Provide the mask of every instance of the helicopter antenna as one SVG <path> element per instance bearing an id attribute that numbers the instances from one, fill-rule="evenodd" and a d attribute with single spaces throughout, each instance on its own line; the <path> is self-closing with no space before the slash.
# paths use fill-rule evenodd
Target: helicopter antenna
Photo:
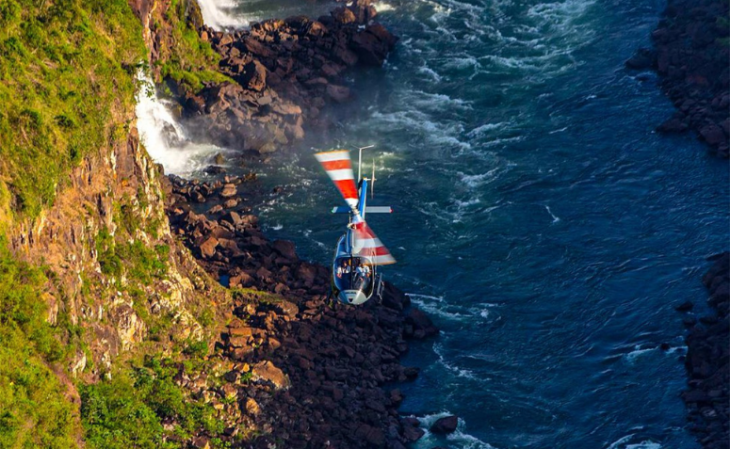
<path id="1" fill-rule="evenodd" d="M 375 198 L 374 197 L 374 184 L 376 180 L 375 175 L 375 160 L 373 157 L 372 170 L 371 189 L 371 199 Z"/>
<path id="2" fill-rule="evenodd" d="M 358 170 L 358 182 L 363 178 L 361 178 L 362 158 L 362 150 L 372 148 L 376 145 L 370 145 L 368 146 L 359 148 Z"/>

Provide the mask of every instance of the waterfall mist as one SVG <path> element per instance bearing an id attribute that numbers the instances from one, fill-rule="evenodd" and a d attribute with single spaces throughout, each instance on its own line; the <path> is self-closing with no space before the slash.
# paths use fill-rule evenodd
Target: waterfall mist
<path id="1" fill-rule="evenodd" d="M 209 163 L 210 155 L 227 151 L 212 144 L 200 144 L 191 142 L 184 128 L 173 115 L 171 108 L 172 102 L 159 98 L 152 81 L 148 75 L 141 71 L 138 75 L 140 85 L 137 95 L 137 103 L 136 107 L 137 125 L 141 140 L 150 156 L 154 161 L 163 165 L 166 173 L 170 174 L 187 175 L 203 168 Z"/>

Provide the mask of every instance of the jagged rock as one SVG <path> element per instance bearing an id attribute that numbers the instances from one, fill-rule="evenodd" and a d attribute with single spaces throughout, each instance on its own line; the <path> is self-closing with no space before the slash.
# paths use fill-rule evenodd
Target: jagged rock
<path id="1" fill-rule="evenodd" d="M 454 432 L 457 428 L 458 424 L 458 417 L 454 415 L 450 415 L 439 419 L 431 426 L 429 430 L 433 433 L 438 434 L 445 434 Z"/>
<path id="2" fill-rule="evenodd" d="M 245 87 L 256 92 L 262 92 L 266 86 L 267 69 L 259 61 L 253 60 L 244 66 L 244 72 L 241 78 L 241 84 Z"/>
<path id="3" fill-rule="evenodd" d="M 252 372 L 254 380 L 261 380 L 270 382 L 278 389 L 286 388 L 290 386 L 290 381 L 284 372 L 269 361 L 263 361 L 254 365 L 251 372 Z"/>
<path id="4" fill-rule="evenodd" d="M 645 67 L 650 61 L 652 53 L 656 55 L 654 66 L 660 76 L 662 89 L 682 115 L 666 121 L 657 129 L 664 132 L 681 132 L 691 128 L 719 157 L 728 158 L 729 135 L 722 124 L 730 118 L 730 108 L 720 107 L 723 97 L 727 95 L 730 84 L 730 71 L 727 62 L 730 57 L 730 48 L 724 42 L 727 38 L 727 27 L 717 27 L 717 17 L 727 17 L 729 6 L 727 2 L 718 0 L 668 0 L 665 15 L 652 35 L 656 51 L 639 53 L 626 64 Z"/>
<path id="5" fill-rule="evenodd" d="M 252 398 L 247 398 L 245 402 L 245 406 L 244 407 L 247 413 L 254 416 L 259 414 L 260 412 L 260 408 L 257 402 Z"/>
<path id="6" fill-rule="evenodd" d="M 405 328 L 410 328 L 410 336 L 425 335 L 430 326 L 416 311 L 409 319 L 403 311 L 410 301 L 404 294 L 389 284 L 385 285 L 382 303 L 374 300 L 362 307 L 330 306 L 326 304 L 330 275 L 328 268 L 298 260 L 293 243 L 284 241 L 271 242 L 266 239 L 253 215 L 236 216 L 229 214 L 213 219 L 171 211 L 189 208 L 189 191 L 193 187 L 214 199 L 224 184 L 188 183 L 175 180 L 169 209 L 173 227 L 190 247 L 209 238 L 217 239 L 214 256 L 197 261 L 216 277 L 228 276 L 231 287 L 246 286 L 252 290 L 233 297 L 233 315 L 217 346 L 230 365 L 222 364 L 220 373 L 228 383 L 215 389 L 210 401 L 214 408 L 227 416 L 242 412 L 262 432 L 268 432 L 273 440 L 255 439 L 255 446 L 277 440 L 284 447 L 299 447 L 302 441 L 309 441 L 310 447 L 324 447 L 326 440 L 334 447 L 385 447 L 402 448 L 404 442 L 419 438 L 424 432 L 420 429 L 408 429 L 395 418 L 395 408 L 403 399 L 399 391 L 384 392 L 380 387 L 393 382 L 412 380 L 418 375 L 419 369 L 400 366 L 397 358 L 407 349 Z M 238 404 L 231 404 L 222 397 L 234 398 L 234 393 L 240 398 Z M 237 247 L 243 253 L 238 257 L 226 258 Z M 239 189 L 244 190 L 249 185 L 244 182 Z M 249 398 L 258 406 L 256 412 Z"/>
<path id="7" fill-rule="evenodd" d="M 326 89 L 327 95 L 332 99 L 338 103 L 343 103 L 350 99 L 350 90 L 346 87 L 329 84 Z"/>
<path id="8" fill-rule="evenodd" d="M 210 445 L 209 440 L 207 437 L 201 436 L 200 437 L 196 437 L 193 439 L 191 444 L 193 448 L 198 449 L 210 449 Z"/>
<path id="9" fill-rule="evenodd" d="M 237 195 L 237 189 L 235 185 L 230 183 L 224 185 L 223 188 L 219 194 L 221 197 L 225 198 L 229 198 L 233 197 Z"/>
<path id="10" fill-rule="evenodd" d="M 439 334 L 438 329 L 424 312 L 414 307 L 409 310 L 406 322 L 407 323 L 413 326 L 413 334 L 415 338 L 424 338 Z"/>
<path id="11" fill-rule="evenodd" d="M 282 240 L 274 240 L 273 247 L 277 252 L 290 261 L 294 261 L 298 260 L 296 253 L 296 249 L 294 243 L 290 241 Z"/>
<path id="12" fill-rule="evenodd" d="M 214 256 L 216 252 L 216 249 L 218 245 L 218 239 L 211 236 L 203 241 L 198 247 L 202 256 L 206 258 L 210 258 Z"/>

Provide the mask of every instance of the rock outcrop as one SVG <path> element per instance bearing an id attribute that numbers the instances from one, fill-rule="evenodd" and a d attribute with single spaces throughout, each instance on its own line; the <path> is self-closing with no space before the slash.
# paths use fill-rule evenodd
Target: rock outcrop
<path id="1" fill-rule="evenodd" d="M 652 34 L 655 50 L 641 49 L 627 62 L 627 66 L 635 69 L 654 68 L 660 76 L 662 89 L 678 109 L 674 115 L 659 126 L 658 130 L 664 132 L 681 132 L 691 129 L 721 157 L 727 158 L 730 135 L 730 45 L 730 22 L 728 14 L 728 2 L 721 0 L 670 0 L 657 28 Z"/>
<path id="2" fill-rule="evenodd" d="M 348 102 L 354 95 L 342 75 L 353 66 L 381 66 L 397 39 L 380 24 L 373 22 L 376 13 L 369 0 L 359 0 L 350 6 L 337 8 L 328 16 L 323 16 L 316 20 L 302 16 L 292 17 L 284 20 L 272 19 L 251 25 L 250 29 L 232 32 L 220 32 L 204 26 L 199 27 L 198 32 L 221 56 L 220 71 L 236 82 L 209 84 L 199 92 L 193 92 L 183 86 L 172 84 L 173 89 L 179 96 L 185 118 L 196 123 L 191 128 L 200 130 L 200 136 L 226 147 L 267 153 L 302 139 L 305 134 L 305 127 L 322 128 L 330 124 L 322 110 L 326 105 Z"/>
<path id="3" fill-rule="evenodd" d="M 693 317 L 687 317 L 684 322 L 691 327 L 686 342 L 688 350 L 685 360 L 685 365 L 689 378 L 687 390 L 682 393 L 682 398 L 686 405 L 691 428 L 704 448 L 713 449 L 727 448 L 730 437 L 730 397 L 728 393 L 730 382 L 730 317 L 728 313 L 730 306 L 730 253 L 725 252 L 712 258 L 715 262 L 703 278 L 704 285 L 708 288 L 710 295 L 708 302 L 715 312 L 714 315 L 701 317 L 698 323 Z"/>
<path id="4" fill-rule="evenodd" d="M 80 375 L 87 366 L 95 366 L 88 374 L 92 379 L 110 369 L 114 358 L 123 351 L 129 351 L 148 337 L 148 325 L 140 314 L 156 317 L 170 315 L 177 324 L 172 330 L 178 340 L 203 337 L 202 329 L 194 317 L 201 294 L 215 296 L 208 277 L 197 265 L 187 251 L 175 242 L 168 226 L 163 201 L 161 168 L 153 163 L 140 143 L 136 129 L 132 127 L 126 140 L 91 156 L 71 172 L 69 180 L 59 192 L 53 207 L 32 223 L 19 223 L 10 234 L 11 247 L 17 256 L 33 263 L 43 263 L 53 275 L 48 285 L 49 322 L 56 324 L 62 317 L 73 325 L 86 329 L 85 336 L 92 360 L 79 365 L 86 355 L 81 355 L 72 361 L 71 371 Z M 160 271 L 153 276 L 140 273 L 145 279 L 135 279 L 121 268 L 119 254 L 123 245 L 125 250 L 153 248 L 166 248 L 159 256 Z M 131 266 L 135 259 L 131 256 L 124 263 Z"/>
<path id="5" fill-rule="evenodd" d="M 429 430 L 433 433 L 438 434 L 446 434 L 454 432 L 457 428 L 458 424 L 458 417 L 454 415 L 450 415 L 445 417 L 440 418 L 432 424 Z"/>
<path id="6" fill-rule="evenodd" d="M 332 304 L 327 300 L 330 278 L 329 269 L 299 259 L 291 242 L 266 240 L 242 199 L 237 209 L 198 215 L 191 210 L 190 201 L 200 202 L 201 191 L 206 192 L 204 208 L 220 201 L 218 193 L 225 185 L 236 184 L 239 192 L 253 189 L 252 179 L 229 178 L 213 183 L 188 182 L 172 176 L 169 212 L 173 228 L 194 253 L 200 255 L 199 263 L 223 284 L 231 287 L 234 296 L 233 315 L 218 344 L 221 360 L 232 368 L 224 377 L 235 389 L 242 421 L 259 432 L 260 436 L 251 442 L 252 447 L 265 448 L 278 443 L 290 448 L 346 447 L 351 448 L 381 447 L 400 448 L 422 436 L 424 432 L 398 416 L 397 409 L 404 397 L 398 389 L 384 390 L 383 385 L 412 380 L 418 375 L 418 369 L 401 365 L 398 358 L 408 350 L 407 339 L 436 335 L 438 330 L 426 315 L 410 305 L 408 297 L 387 283 L 382 298 L 375 298 L 360 307 Z"/>

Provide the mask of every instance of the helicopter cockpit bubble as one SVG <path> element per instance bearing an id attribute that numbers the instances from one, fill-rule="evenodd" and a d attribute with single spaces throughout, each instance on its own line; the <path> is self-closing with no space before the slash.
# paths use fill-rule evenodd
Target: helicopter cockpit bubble
<path id="1" fill-rule="evenodd" d="M 363 257 L 351 256 L 343 256 L 336 259 L 334 265 L 334 281 L 340 301 L 349 304 L 360 304 L 366 301 L 372 295 L 374 283 L 373 280 L 373 268 L 368 259 Z"/>

